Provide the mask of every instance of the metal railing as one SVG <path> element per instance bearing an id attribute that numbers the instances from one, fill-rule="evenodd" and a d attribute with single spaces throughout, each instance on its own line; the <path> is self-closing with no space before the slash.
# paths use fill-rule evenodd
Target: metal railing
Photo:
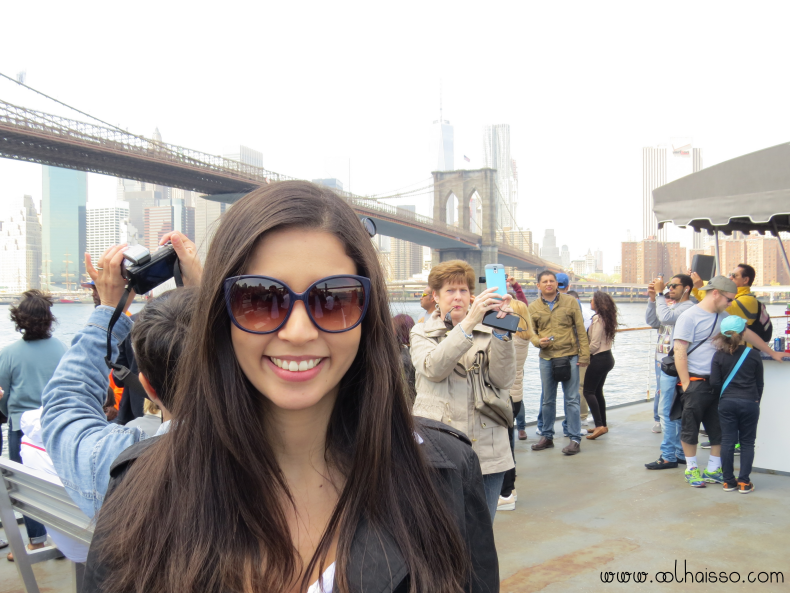
<path id="1" fill-rule="evenodd" d="M 203 168 L 213 172 L 232 175 L 256 182 L 262 185 L 272 181 L 291 180 L 296 178 L 287 176 L 227 158 L 153 140 L 116 129 L 80 121 L 25 108 L 0 100 L 0 125 L 5 125 L 19 130 L 25 130 L 57 137 L 61 139 L 146 157 L 173 163 Z"/>

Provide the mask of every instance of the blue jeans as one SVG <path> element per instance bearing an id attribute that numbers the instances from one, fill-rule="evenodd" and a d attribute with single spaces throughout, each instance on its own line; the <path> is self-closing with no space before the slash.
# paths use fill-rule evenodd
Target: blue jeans
<path id="1" fill-rule="evenodd" d="M 23 516 L 26 529 L 30 544 L 38 544 L 46 542 L 47 536 L 46 529 L 44 525 L 26 516 Z M 9 458 L 10 460 L 21 464 L 22 462 L 20 451 L 21 447 L 21 441 L 23 434 L 21 430 L 12 430 L 9 425 L 8 438 Z"/>
<path id="2" fill-rule="evenodd" d="M 660 397 L 663 392 L 661 385 L 660 379 L 661 371 L 661 366 L 659 361 L 655 361 L 656 385 L 656 391 L 655 393 L 653 410 L 655 422 L 660 422 L 659 401 Z M 670 393 L 674 394 L 674 390 Z"/>
<path id="3" fill-rule="evenodd" d="M 750 482 L 750 475 L 754 458 L 754 447 L 760 411 L 759 402 L 744 399 L 727 397 L 720 400 L 718 410 L 722 430 L 721 449 L 721 458 L 724 481 L 731 483 L 736 481 L 734 475 L 734 454 L 735 446 L 739 441 L 741 446 L 740 466 L 738 482 Z"/>
<path id="4" fill-rule="evenodd" d="M 537 418 L 537 430 L 542 433 L 543 427 L 543 389 L 541 389 L 539 400 L 539 410 Z"/>
<path id="5" fill-rule="evenodd" d="M 496 473 L 483 475 L 483 479 L 486 501 L 490 514 L 492 523 L 493 523 L 497 508 L 498 502 L 502 488 L 505 472 L 500 472 Z"/>
<path id="6" fill-rule="evenodd" d="M 570 358 L 571 376 L 569 380 L 562 382 L 562 386 L 565 404 L 564 409 L 566 418 L 568 435 L 573 441 L 580 442 L 581 436 L 580 402 L 578 389 L 579 385 L 579 372 L 577 364 L 578 356 L 574 356 Z M 539 364 L 542 387 L 543 400 L 542 407 L 543 422 L 542 435 L 548 439 L 554 439 L 554 425 L 556 417 L 556 402 L 558 383 L 554 380 L 551 360 L 541 358 Z"/>
<path id="7" fill-rule="evenodd" d="M 660 400 L 657 396 L 656 401 L 660 401 L 659 410 L 659 414 L 662 431 L 661 456 L 667 461 L 674 462 L 686 458 L 682 448 L 680 437 L 681 423 L 680 419 L 674 421 L 669 419 L 670 412 L 674 398 L 676 386 L 679 379 L 665 374 L 659 368 L 659 388 L 661 395 Z"/>
<path id="8" fill-rule="evenodd" d="M 516 416 L 516 422 L 518 430 L 526 430 L 525 413 L 525 407 L 523 404 L 519 409 L 519 410 Z"/>

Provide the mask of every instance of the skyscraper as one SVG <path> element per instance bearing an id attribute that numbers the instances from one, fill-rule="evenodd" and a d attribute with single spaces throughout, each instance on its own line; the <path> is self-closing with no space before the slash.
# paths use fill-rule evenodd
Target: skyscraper
<path id="1" fill-rule="evenodd" d="M 487 125 L 484 130 L 483 144 L 484 166 L 496 169 L 495 183 L 498 191 L 497 202 L 497 227 L 502 228 L 508 227 L 516 228 L 516 214 L 518 198 L 513 166 L 514 162 L 510 154 L 510 131 L 509 124 Z"/>
<path id="2" fill-rule="evenodd" d="M 0 290 L 11 292 L 22 292 L 29 289 L 40 287 L 42 251 L 41 238 L 41 223 L 31 196 L 25 195 L 12 206 L 10 214 L 0 224 Z"/>
<path id="3" fill-rule="evenodd" d="M 262 153 L 249 147 L 240 144 L 237 151 L 235 148 L 223 155 L 224 158 L 236 161 L 248 165 L 260 168 L 263 168 L 263 157 Z"/>
<path id="4" fill-rule="evenodd" d="M 437 171 L 450 171 L 454 170 L 454 129 L 448 120 L 443 120 L 443 112 L 441 94 L 440 95 L 440 115 L 439 119 L 432 122 L 437 126 L 436 130 L 437 148 Z"/>
<path id="5" fill-rule="evenodd" d="M 666 241 L 666 228 L 659 230 L 657 220 L 653 211 L 653 201 L 652 190 L 667 183 L 667 149 L 663 147 L 643 147 L 643 217 L 643 239 L 654 237 L 661 241 Z"/>
<path id="6" fill-rule="evenodd" d="M 194 212 L 194 231 L 195 241 L 198 251 L 198 256 L 201 262 L 205 263 L 207 253 L 220 219 L 230 206 L 229 204 L 208 200 L 199 196 L 196 200 L 196 204 Z"/>
<path id="7" fill-rule="evenodd" d="M 42 284 L 45 290 L 64 287 L 70 289 L 76 287 L 85 271 L 83 255 L 86 247 L 85 226 L 85 208 L 87 200 L 87 172 L 47 166 L 43 166 L 42 177 L 43 183 L 42 204 Z"/>
<path id="8" fill-rule="evenodd" d="M 703 238 L 700 233 L 693 233 L 668 224 L 659 231 L 657 221 L 653 211 L 653 203 L 652 190 L 702 169 L 702 148 L 693 148 L 691 138 L 675 137 L 670 140 L 671 149 L 664 145 L 643 148 L 643 240 L 653 236 L 660 241 L 666 242 L 681 241 L 688 244 L 688 248 L 701 249 Z"/>
<path id="9" fill-rule="evenodd" d="M 540 253 L 540 257 L 555 264 L 562 265 L 562 260 L 560 251 L 556 244 L 556 239 L 553 229 L 546 229 Z"/>
<path id="10" fill-rule="evenodd" d="M 127 242 L 128 236 L 129 203 L 120 201 L 111 206 L 88 203 L 86 209 L 86 250 L 90 254 L 93 264 L 97 265 L 98 260 L 105 250 L 111 246 Z"/>
<path id="11" fill-rule="evenodd" d="M 393 238 L 390 239 L 390 261 L 392 272 L 393 280 L 405 280 L 413 276 L 422 272 L 423 262 L 423 250 L 421 246 L 411 242 Z M 415 206 L 411 205 L 407 206 L 400 206 L 400 208 L 413 212 L 416 210 Z"/>

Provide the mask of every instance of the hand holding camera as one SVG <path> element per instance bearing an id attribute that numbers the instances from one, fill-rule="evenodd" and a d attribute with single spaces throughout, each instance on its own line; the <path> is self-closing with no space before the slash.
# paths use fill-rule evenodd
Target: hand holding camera
<path id="1" fill-rule="evenodd" d="M 94 282 L 102 304 L 110 307 L 115 308 L 124 294 L 127 281 L 121 273 L 121 267 L 124 261 L 124 251 L 127 247 L 127 243 L 109 247 L 99 259 L 95 268 L 89 254 L 85 254 L 86 271 Z M 132 291 L 123 309 L 127 310 L 136 294 Z"/>
<path id="2" fill-rule="evenodd" d="M 177 256 L 184 284 L 187 287 L 199 285 L 202 275 L 202 265 L 198 256 L 198 251 L 195 243 L 188 239 L 185 235 L 178 231 L 173 231 L 164 235 L 160 241 L 160 247 L 169 242 L 171 243 Z"/>

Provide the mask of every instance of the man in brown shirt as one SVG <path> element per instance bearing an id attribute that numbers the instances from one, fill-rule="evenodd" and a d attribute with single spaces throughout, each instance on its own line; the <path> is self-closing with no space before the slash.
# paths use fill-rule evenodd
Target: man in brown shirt
<path id="1" fill-rule="evenodd" d="M 589 365 L 589 346 L 581 309 L 573 297 L 559 293 L 556 276 L 553 272 L 547 270 L 540 273 L 537 280 L 541 298 L 534 300 L 529 308 L 535 332 L 531 340 L 533 345 L 541 350 L 539 364 L 543 393 L 542 417 L 543 423 L 541 440 L 531 448 L 538 451 L 553 447 L 554 425 L 556 414 L 556 400 L 558 383 L 562 383 L 570 444 L 562 449 L 565 455 L 574 455 L 580 452 L 581 430 L 579 389 L 579 367 Z"/>

